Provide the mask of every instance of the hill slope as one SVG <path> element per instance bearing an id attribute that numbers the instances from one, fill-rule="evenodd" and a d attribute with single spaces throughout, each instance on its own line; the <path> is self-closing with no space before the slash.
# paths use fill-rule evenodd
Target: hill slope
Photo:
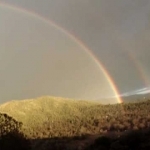
<path id="1" fill-rule="evenodd" d="M 72 149 L 76 147 L 86 147 L 90 145 L 93 147 L 92 143 L 100 136 L 104 135 L 109 137 L 111 139 L 104 138 L 96 140 L 97 141 L 95 146 L 99 146 L 99 144 L 102 144 L 101 141 L 105 140 L 110 143 L 111 142 L 110 146 L 115 148 L 117 150 L 116 147 L 120 150 L 120 146 L 124 147 L 129 146 L 127 142 L 126 145 L 118 145 L 119 141 L 123 140 L 128 142 L 128 138 L 129 139 L 133 139 L 138 136 L 133 134 L 132 138 L 128 137 L 120 137 L 124 134 L 128 134 L 131 130 L 136 131 L 140 130 L 145 132 L 145 136 L 142 140 L 146 138 L 145 145 L 149 143 L 150 131 L 149 133 L 150 123 L 150 113 L 149 115 L 150 107 L 150 100 L 136 103 L 126 103 L 110 105 L 102 105 L 97 102 L 85 101 L 81 101 L 74 100 L 55 97 L 45 97 L 41 97 L 36 99 L 32 99 L 19 101 L 11 101 L 0 106 L 0 112 L 6 113 L 11 116 L 16 120 L 23 123 L 23 127 L 22 130 L 25 135 L 27 135 L 31 142 L 32 148 L 37 150 L 52 149 L 62 149 L 63 146 L 65 149 L 69 147 Z M 138 138 L 135 143 L 140 143 Z M 143 146 L 142 141 L 140 146 Z M 145 149 L 149 149 L 149 147 Z"/>
<path id="2" fill-rule="evenodd" d="M 149 111 L 150 105 L 150 101 L 141 102 L 137 103 L 126 103 L 110 105 L 102 105 L 97 102 L 79 100 L 81 101 L 74 100 L 55 97 L 51 97 L 47 96 L 48 97 L 41 97 L 36 99 L 32 99 L 19 101 L 11 101 L 0 106 L 0 112 L 5 113 L 12 117 L 16 120 L 23 123 L 23 127 L 22 129 L 25 134 L 31 138 L 38 138 L 61 137 L 65 136 L 69 137 L 78 136 L 88 134 L 100 134 L 106 132 L 119 131 L 121 132 L 132 129 L 140 129 L 149 127 L 150 119 Z"/>
<path id="3" fill-rule="evenodd" d="M 77 123 L 77 119 L 79 121 L 86 119 L 87 115 L 89 116 L 93 116 L 93 113 L 92 108 L 95 108 L 100 103 L 96 102 L 86 101 L 80 100 L 80 101 L 55 97 L 50 97 L 46 96 L 48 97 L 42 97 L 35 99 L 30 99 L 18 101 L 11 101 L 4 104 L 0 105 L 0 112 L 5 113 L 6 113 L 14 118 L 18 121 L 21 121 L 23 124 L 25 129 L 31 132 L 34 130 L 38 129 L 43 127 L 43 124 L 50 124 L 47 126 L 52 126 L 52 124 L 60 123 L 60 126 L 64 126 L 61 124 L 66 124 L 66 122 L 70 121 L 74 122 L 73 121 Z"/>

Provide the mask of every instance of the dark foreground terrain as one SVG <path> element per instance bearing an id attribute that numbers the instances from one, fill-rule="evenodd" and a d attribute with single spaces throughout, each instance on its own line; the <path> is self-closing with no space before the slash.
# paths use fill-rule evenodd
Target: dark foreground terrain
<path id="1" fill-rule="evenodd" d="M 90 106 L 96 109 L 97 116 L 94 112 L 93 118 L 91 115 L 87 116 L 87 120 L 80 118 L 69 120 L 62 123 L 56 121 L 51 126 L 51 122 L 47 122 L 40 128 L 36 126 L 31 130 L 32 134 L 30 135 L 28 130 L 23 129 L 23 123 L 15 119 L 9 115 L 2 113 L 0 115 L 0 150 L 146 150 L 150 149 L 150 100 L 142 102 L 136 103 L 131 103 L 112 105 L 96 105 Z M 59 129 L 64 130 L 61 133 Z M 30 126 L 27 127 L 30 128 Z"/>
<path id="2" fill-rule="evenodd" d="M 112 133 L 105 135 L 91 135 L 80 137 L 64 138 L 44 139 L 35 140 L 31 141 L 33 144 L 33 149 L 42 150 L 46 149 L 53 150 L 146 150 L 150 149 L 150 130 L 145 130 L 141 131 L 132 131 L 123 134 L 118 137 L 118 135 L 113 134 L 113 136 L 111 135 Z"/>
<path id="3" fill-rule="evenodd" d="M 60 137 L 53 138 L 33 139 L 26 139 L 26 137 L 21 133 L 15 133 L 15 132 L 7 134 L 6 135 L 1 137 L 0 142 L 0 149 L 3 150 L 149 150 L 150 148 L 150 130 L 146 129 L 148 130 L 141 130 L 131 131 L 125 132 L 121 134 L 110 133 L 99 135 L 90 135 L 71 137 L 64 137 L 60 138 Z"/>

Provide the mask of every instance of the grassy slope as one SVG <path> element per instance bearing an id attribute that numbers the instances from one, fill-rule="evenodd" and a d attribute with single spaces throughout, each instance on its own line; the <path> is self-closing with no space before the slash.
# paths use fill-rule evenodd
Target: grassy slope
<path id="1" fill-rule="evenodd" d="M 35 99 L 24 100 L 18 101 L 11 101 L 7 103 L 0 105 L 0 112 L 6 113 L 11 116 L 17 120 L 22 122 L 23 123 L 25 128 L 33 128 L 37 127 L 41 125 L 41 127 L 44 122 L 54 123 L 59 121 L 62 122 L 66 122 L 66 120 L 72 120 L 74 119 L 83 120 L 90 116 L 94 116 L 92 108 L 96 108 L 97 107 L 99 103 L 97 102 L 86 101 L 80 100 L 80 101 L 55 97 L 50 97 L 46 96 L 48 97 L 42 97 Z"/>
<path id="2" fill-rule="evenodd" d="M 0 105 L 0 111 L 3 112 L 7 113 L 11 116 L 12 116 L 16 119 L 21 121 L 25 124 L 28 124 L 30 120 L 27 120 L 28 117 L 32 117 L 31 124 L 32 124 L 33 119 L 38 116 L 38 120 L 37 118 L 35 118 L 37 123 L 42 119 L 45 121 L 47 115 L 51 117 L 52 117 L 53 120 L 69 118 L 73 116 L 78 116 L 82 117 L 86 115 L 81 112 L 84 111 L 92 106 L 95 106 L 99 103 L 94 102 L 84 101 L 78 101 L 70 99 L 66 99 L 57 97 L 39 97 L 41 98 L 34 99 L 30 99 L 18 101 L 11 101 L 4 104 Z"/>
<path id="3" fill-rule="evenodd" d="M 120 131 L 124 131 L 128 129 L 139 129 L 144 128 L 149 126 L 150 118 L 149 111 L 150 105 L 150 101 L 138 103 L 123 104 L 107 105 L 102 105 L 97 102 L 78 100 L 67 99 L 55 97 L 51 97 L 47 96 L 48 97 L 41 97 L 36 99 L 32 99 L 19 101 L 11 101 L 0 106 L 0 112 L 6 113 L 11 116 L 18 121 L 23 123 L 23 132 L 31 138 L 38 138 L 36 137 L 44 138 L 58 136 L 58 137 L 67 136 L 78 136 L 84 134 L 100 134 L 103 132 L 118 130 Z"/>
<path id="4" fill-rule="evenodd" d="M 57 137 L 67 136 L 72 137 L 87 133 L 91 134 L 90 136 L 86 136 L 85 140 L 78 141 L 74 140 L 72 141 L 75 146 L 79 145 L 83 145 L 87 146 L 87 143 L 91 143 L 98 137 L 106 133 L 110 137 L 117 137 L 124 133 L 128 130 L 137 130 L 146 129 L 150 127 L 150 100 L 144 102 L 134 103 L 127 103 L 112 105 L 102 105 L 98 102 L 84 101 L 79 101 L 68 99 L 54 97 L 50 97 L 41 97 L 36 99 L 32 99 L 19 101 L 11 101 L 0 106 L 0 112 L 6 113 L 14 118 L 19 121 L 23 122 L 25 130 L 23 132 L 32 139 L 36 139 L 31 142 L 34 149 L 44 149 L 50 147 L 52 143 L 57 145 L 58 141 L 52 140 L 54 139 L 50 137 L 59 136 Z M 65 139 L 57 139 L 61 142 Z"/>

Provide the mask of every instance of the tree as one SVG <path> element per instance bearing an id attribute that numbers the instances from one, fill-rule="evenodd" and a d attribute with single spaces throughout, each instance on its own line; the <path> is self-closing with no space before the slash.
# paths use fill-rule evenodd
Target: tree
<path id="1" fill-rule="evenodd" d="M 3 136 L 10 132 L 16 131 L 20 129 L 21 129 L 22 125 L 22 123 L 20 122 L 18 122 L 14 119 L 6 114 L 4 114 L 0 113 L 0 136 Z"/>
<path id="2" fill-rule="evenodd" d="M 31 148 L 30 141 L 26 138 L 24 134 L 20 132 L 22 125 L 22 123 L 20 122 L 18 122 L 14 119 L 6 114 L 0 114 L 0 149 L 3 150 L 30 150 Z"/>

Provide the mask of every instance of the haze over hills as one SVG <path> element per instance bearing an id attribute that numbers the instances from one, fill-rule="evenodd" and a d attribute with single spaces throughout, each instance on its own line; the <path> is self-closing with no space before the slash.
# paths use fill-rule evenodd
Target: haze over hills
<path id="1" fill-rule="evenodd" d="M 137 102 L 146 100 L 150 99 L 150 87 L 143 87 L 145 88 L 138 89 L 130 92 L 124 93 L 121 95 L 121 99 L 122 98 L 124 102 Z"/>
<path id="2" fill-rule="evenodd" d="M 122 96 L 118 97 L 123 101 L 121 102 L 128 103 L 137 102 L 149 100 L 150 98 L 150 93 L 146 93 L 148 94 L 137 94 Z M 109 104 L 113 104 L 110 102 L 114 101 L 112 102 L 116 101 L 117 104 L 117 102 L 116 98 L 112 97 L 113 98 L 107 98 L 99 99 L 95 102 L 100 102 L 102 104 L 107 104 L 105 105 Z"/>
<path id="3" fill-rule="evenodd" d="M 122 101 L 126 103 L 126 102 L 130 103 L 132 102 L 136 102 L 145 101 L 150 99 L 150 89 L 148 88 L 142 88 L 144 89 L 137 90 L 130 92 L 124 93 L 119 96 L 118 96 Z M 107 97 L 109 98 L 105 98 L 102 100 L 96 100 L 100 102 L 102 101 L 102 105 L 103 104 L 107 103 L 106 104 L 110 103 L 111 105 L 111 101 L 115 101 L 115 98 L 117 97 Z"/>
<path id="4" fill-rule="evenodd" d="M 120 98 L 122 98 L 124 102 L 134 102 L 145 101 L 149 99 L 150 99 L 150 93 L 146 93 L 148 94 L 136 94 L 127 96 L 123 96 Z"/>

